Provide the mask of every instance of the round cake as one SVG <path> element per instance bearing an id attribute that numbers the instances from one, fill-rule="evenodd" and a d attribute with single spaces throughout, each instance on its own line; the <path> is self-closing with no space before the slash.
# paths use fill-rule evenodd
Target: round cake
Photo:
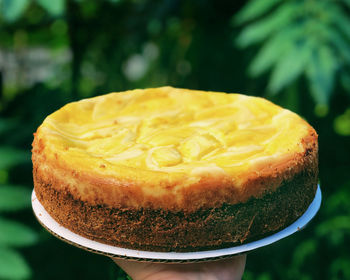
<path id="1" fill-rule="evenodd" d="M 288 226 L 304 213 L 315 196 L 318 177 L 318 151 L 317 134 L 309 124 L 297 115 L 262 98 L 241 95 L 162 87 L 113 93 L 70 103 L 47 117 L 34 135 L 32 154 L 34 186 L 37 197 L 46 210 L 59 224 L 80 235 L 100 242 L 126 248 L 156 251 L 196 251 L 229 247 L 261 238 Z"/>

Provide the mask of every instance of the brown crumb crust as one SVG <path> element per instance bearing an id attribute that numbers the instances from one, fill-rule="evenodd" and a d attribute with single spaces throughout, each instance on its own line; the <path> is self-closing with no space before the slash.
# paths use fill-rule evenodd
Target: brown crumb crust
<path id="1" fill-rule="evenodd" d="M 78 234 L 93 240 L 120 247 L 152 251 L 168 251 L 181 252 L 214 249 L 228 247 L 258 239 L 286 227 L 303 214 L 313 199 L 317 188 L 317 162 L 297 174 L 291 180 L 284 182 L 276 191 L 267 193 L 261 199 L 253 198 L 246 203 L 230 205 L 225 203 L 220 207 L 205 209 L 199 209 L 194 212 L 186 212 L 157 209 L 113 208 L 106 205 L 91 205 L 73 197 L 68 189 L 57 191 L 54 186 L 42 180 L 40 176 L 36 176 L 36 172 L 34 168 L 34 182 L 36 195 L 43 206 L 54 219 L 65 227 Z"/>

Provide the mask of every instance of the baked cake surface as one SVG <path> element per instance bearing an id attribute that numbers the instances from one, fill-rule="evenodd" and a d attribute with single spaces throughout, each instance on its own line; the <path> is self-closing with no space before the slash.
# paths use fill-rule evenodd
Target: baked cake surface
<path id="1" fill-rule="evenodd" d="M 37 197 L 53 218 L 66 227 L 86 237 L 122 247 L 164 251 L 186 251 L 225 247 L 257 238 L 280 229 L 291 223 L 304 212 L 314 196 L 317 184 L 317 135 L 313 128 L 297 115 L 264 99 L 237 94 L 197 91 L 165 87 L 153 89 L 137 90 L 109 94 L 68 104 L 46 118 L 35 134 L 32 154 L 34 185 Z"/>

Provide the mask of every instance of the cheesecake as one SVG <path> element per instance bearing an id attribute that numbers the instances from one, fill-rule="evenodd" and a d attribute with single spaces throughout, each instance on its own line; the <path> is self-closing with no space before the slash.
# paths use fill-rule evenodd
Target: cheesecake
<path id="1" fill-rule="evenodd" d="M 245 95 L 162 87 L 111 93 L 70 103 L 45 118 L 34 135 L 32 153 L 34 188 L 37 198 L 53 219 L 66 228 L 84 237 L 103 243 L 124 248 L 163 252 L 190 252 L 230 247 L 256 240 L 287 227 L 304 213 L 314 198 L 318 179 L 318 144 L 316 131 L 301 117 L 262 98 Z"/>

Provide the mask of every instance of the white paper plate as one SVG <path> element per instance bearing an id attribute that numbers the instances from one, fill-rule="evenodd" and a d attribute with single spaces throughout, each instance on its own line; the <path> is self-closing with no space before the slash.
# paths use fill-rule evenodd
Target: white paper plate
<path id="1" fill-rule="evenodd" d="M 315 197 L 306 211 L 301 217 L 288 227 L 278 232 L 259 240 L 233 247 L 221 249 L 195 252 L 156 252 L 127 249 L 108 245 L 88 239 L 72 232 L 59 224 L 48 214 L 37 198 L 34 189 L 32 195 L 32 204 L 33 210 L 38 220 L 44 228 L 60 239 L 72 245 L 95 253 L 118 258 L 139 260 L 140 261 L 165 262 L 195 262 L 226 258 L 235 255 L 250 251 L 273 243 L 303 229 L 307 224 L 316 214 L 320 208 L 321 200 L 321 191 L 319 185 Z"/>

